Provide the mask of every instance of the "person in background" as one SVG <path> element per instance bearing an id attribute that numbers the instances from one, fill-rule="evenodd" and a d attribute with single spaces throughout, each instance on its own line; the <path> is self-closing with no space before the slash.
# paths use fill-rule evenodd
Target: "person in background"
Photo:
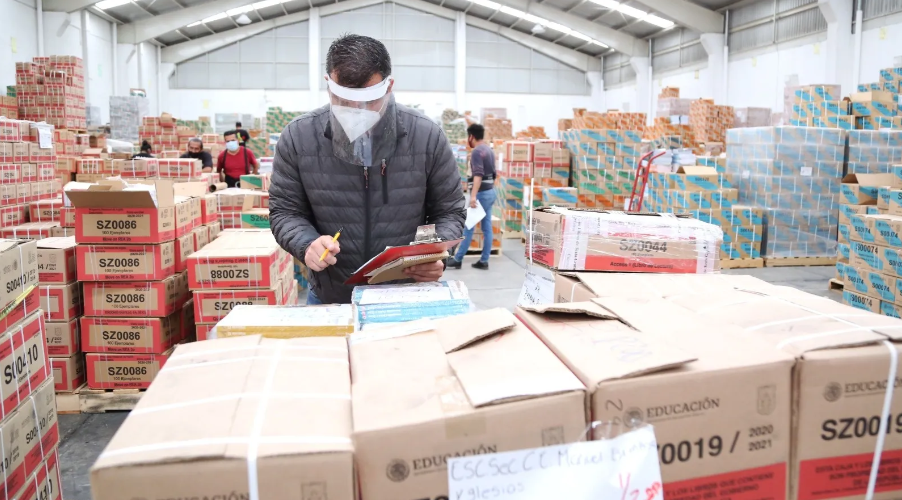
<path id="1" fill-rule="evenodd" d="M 394 97 L 391 58 L 385 45 L 374 38 L 358 35 L 344 35 L 331 42 L 325 60 L 329 104 L 295 119 L 284 128 L 276 147 L 270 191 L 270 219 L 273 234 L 281 246 L 311 269 L 307 304 L 350 303 L 354 286 L 344 283 L 358 268 L 389 246 L 405 246 L 414 240 L 419 225 L 434 224 L 437 236 L 448 242 L 460 238 L 465 222 L 465 207 L 459 172 L 447 138 L 440 127 L 417 111 L 397 103 Z M 406 278 L 419 282 L 439 281 L 445 269 L 442 260 L 405 269 Z M 340 241 L 333 241 L 333 235 L 342 227 Z"/>
<path id="2" fill-rule="evenodd" d="M 487 215 L 480 221 L 483 238 L 483 246 L 480 259 L 471 266 L 477 269 L 488 270 L 493 238 L 491 218 L 492 214 L 492 207 L 496 198 L 496 193 L 494 189 L 495 172 L 495 162 L 494 153 L 490 146 L 484 143 L 485 128 L 479 124 L 472 124 L 467 128 L 468 138 L 468 145 L 472 148 L 470 161 L 472 177 L 468 180 L 469 198 L 469 208 L 476 208 L 478 202 L 482 207 Z M 469 248 L 476 226 L 465 230 L 463 240 L 459 246 L 455 255 L 447 261 L 447 269 L 461 269 L 463 258 Z"/>
<path id="3" fill-rule="evenodd" d="M 259 165 L 252 151 L 245 147 L 240 145 L 238 141 L 238 135 L 236 130 L 231 130 L 224 133 L 224 139 L 226 143 L 226 149 L 220 153 L 217 163 L 217 173 L 219 173 L 221 181 L 226 182 L 229 187 L 238 187 L 241 175 L 259 173 Z"/>
<path id="4" fill-rule="evenodd" d="M 181 155 L 180 158 L 189 159 L 201 159 L 203 167 L 203 172 L 212 172 L 213 164 L 212 155 L 208 152 L 204 150 L 203 141 L 199 138 L 195 137 L 188 140 L 187 152 Z"/>
<path id="5" fill-rule="evenodd" d="M 242 128 L 242 122 L 237 121 L 235 127 L 236 133 L 238 134 L 239 142 L 240 146 L 245 146 L 248 141 L 250 137 L 248 132 Z"/>
<path id="6" fill-rule="evenodd" d="M 132 157 L 132 159 L 149 158 L 155 158 L 152 154 L 152 148 L 150 144 L 146 139 L 142 143 L 140 152 Z"/>

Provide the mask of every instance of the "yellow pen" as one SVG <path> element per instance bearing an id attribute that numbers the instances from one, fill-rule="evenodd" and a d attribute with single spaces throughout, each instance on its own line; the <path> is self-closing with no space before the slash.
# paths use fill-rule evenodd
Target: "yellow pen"
<path id="1" fill-rule="evenodd" d="M 333 243 L 336 242 L 340 235 L 343 229 L 343 225 L 335 234 L 332 240 Z M 322 262 L 329 252 L 327 248 L 322 254 L 319 259 L 319 262 Z"/>

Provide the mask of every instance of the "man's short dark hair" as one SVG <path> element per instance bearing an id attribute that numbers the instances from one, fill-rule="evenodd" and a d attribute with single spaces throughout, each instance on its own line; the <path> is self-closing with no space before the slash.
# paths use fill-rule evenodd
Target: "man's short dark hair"
<path id="1" fill-rule="evenodd" d="M 238 129 L 242 128 L 242 122 L 238 121 L 237 121 L 235 125 L 236 129 Z"/>
<path id="2" fill-rule="evenodd" d="M 480 141 L 484 139 L 485 131 L 484 127 L 479 124 L 471 124 L 467 129 L 468 135 L 472 135 L 475 139 Z"/>
<path id="3" fill-rule="evenodd" d="M 365 88 L 374 74 L 379 73 L 383 79 L 391 75 L 391 61 L 390 56 L 384 44 L 374 38 L 358 35 L 346 34 L 333 41 L 328 50 L 326 58 L 326 72 L 331 76 L 335 71 L 338 84 L 350 88 Z"/>
<path id="4" fill-rule="evenodd" d="M 201 144 L 200 145 L 203 150 L 203 143 L 201 139 L 197 137 L 193 137 L 188 140 L 188 144 L 195 143 Z"/>
<path id="5" fill-rule="evenodd" d="M 236 135 L 236 139 L 237 137 L 237 130 L 229 130 L 223 133 L 223 138 L 224 138 L 230 135 Z"/>

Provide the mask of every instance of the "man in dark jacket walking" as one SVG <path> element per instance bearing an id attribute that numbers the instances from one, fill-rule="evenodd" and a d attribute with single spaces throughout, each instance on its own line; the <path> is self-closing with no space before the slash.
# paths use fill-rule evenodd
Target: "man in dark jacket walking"
<path id="1" fill-rule="evenodd" d="M 417 226 L 434 223 L 437 235 L 446 240 L 458 239 L 462 235 L 465 218 L 465 206 L 458 169 L 447 140 L 440 128 L 421 114 L 395 102 L 392 87 L 390 56 L 381 42 L 365 36 L 345 35 L 331 44 L 326 57 L 326 78 L 331 104 L 297 118 L 284 129 L 276 148 L 270 192 L 270 219 L 273 232 L 280 245 L 313 270 L 307 304 L 350 302 L 353 287 L 342 284 L 354 271 L 388 246 L 406 245 L 414 241 Z M 443 275 L 444 263 L 436 262 L 407 269 L 407 276 L 416 281 L 436 281 Z M 344 227 L 339 241 L 332 242 L 334 233 Z"/>

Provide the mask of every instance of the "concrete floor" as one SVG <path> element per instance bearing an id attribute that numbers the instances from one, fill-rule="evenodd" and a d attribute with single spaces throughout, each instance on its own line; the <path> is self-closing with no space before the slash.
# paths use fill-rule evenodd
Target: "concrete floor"
<path id="1" fill-rule="evenodd" d="M 89 469 L 126 417 L 127 412 L 115 412 L 104 414 L 60 415 L 61 435 L 60 455 L 63 493 L 66 500 L 90 500 Z M 517 302 L 526 261 L 520 240 L 504 240 L 502 254 L 491 258 L 489 272 L 474 269 L 469 265 L 477 260 L 476 256 L 467 257 L 461 270 L 449 271 L 445 276 L 450 279 L 463 280 L 468 288 L 472 301 L 481 309 L 497 307 L 512 308 Z M 785 267 L 736 270 L 724 271 L 733 274 L 748 274 L 776 284 L 791 286 L 818 295 L 840 300 L 840 293 L 828 291 L 828 281 L 835 273 L 834 267 Z"/>

